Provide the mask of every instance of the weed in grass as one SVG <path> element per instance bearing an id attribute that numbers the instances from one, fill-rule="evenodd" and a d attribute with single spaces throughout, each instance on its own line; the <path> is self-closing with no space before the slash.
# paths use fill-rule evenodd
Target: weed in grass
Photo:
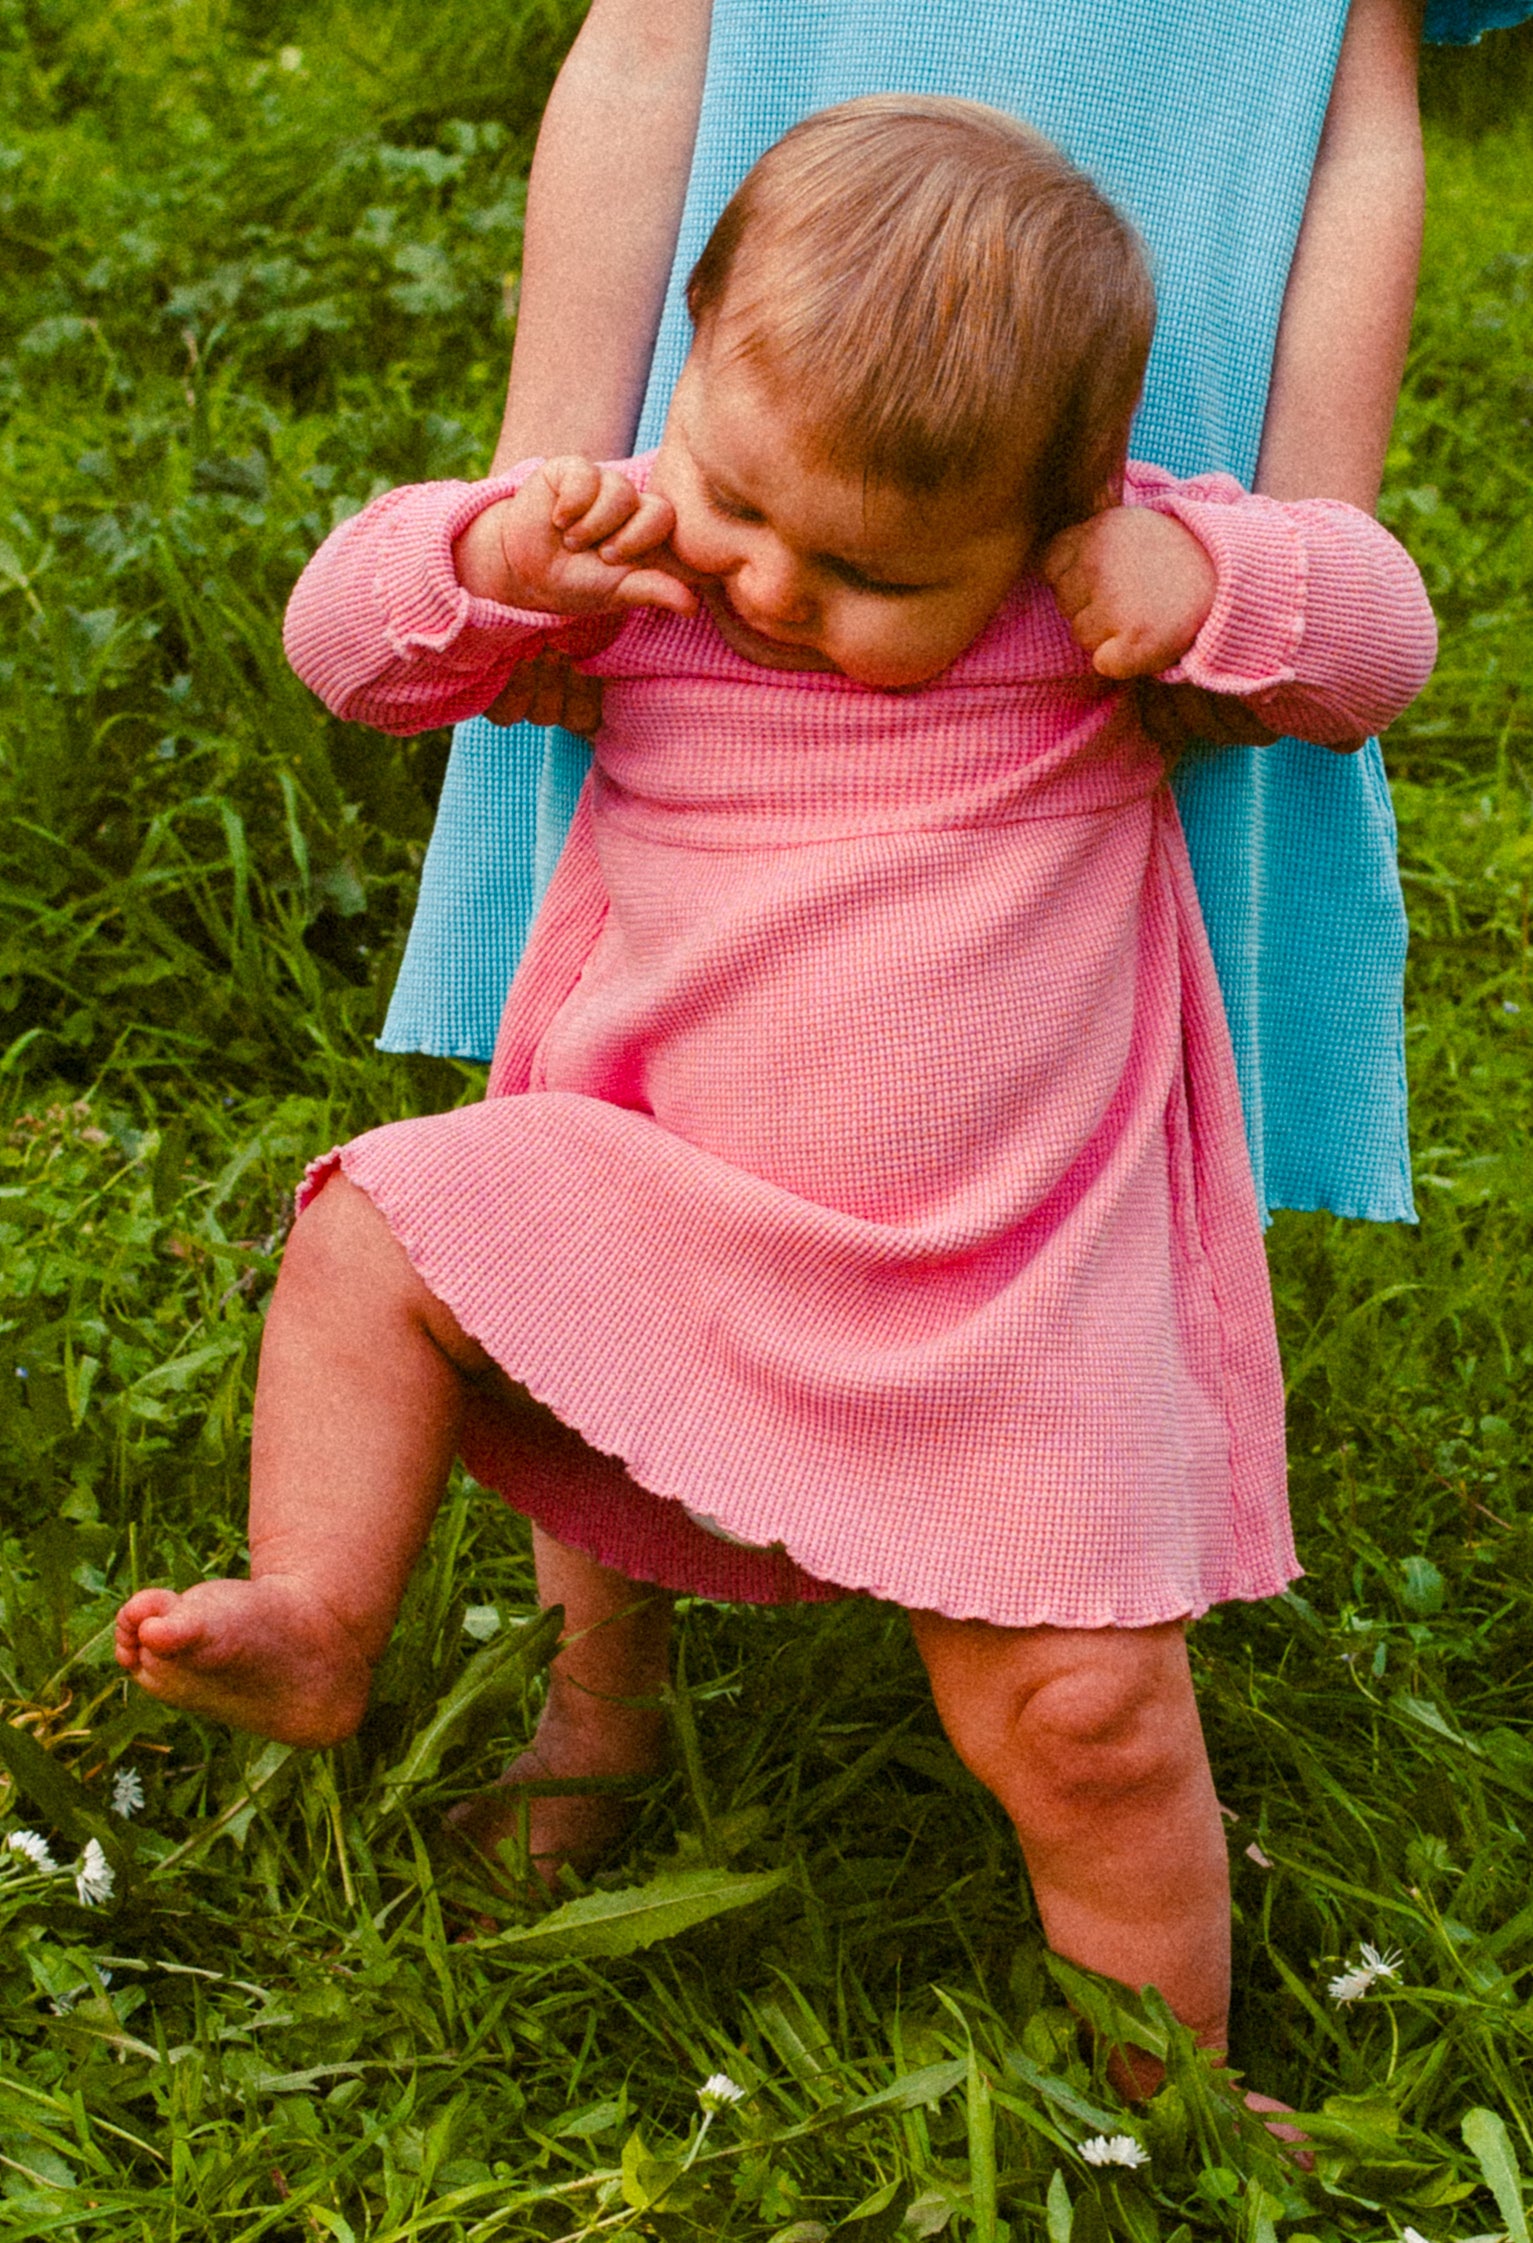
<path id="1" fill-rule="evenodd" d="M 330 722 L 287 678 L 275 623 L 298 565 L 332 522 L 390 480 L 474 469 L 496 419 L 531 124 L 575 7 L 413 10 L 332 0 L 0 3 L 3 465 L 0 827 L 0 1476 L 0 2235 L 165 2239 L 668 2237 L 1166 2243 L 1525 2235 L 1533 2016 L 1530 1387 L 1530 799 L 1527 478 L 1527 36 L 1433 65 L 1433 240 L 1386 508 L 1427 568 L 1447 627 L 1439 678 L 1390 741 L 1414 934 L 1410 1010 L 1420 1230 L 1281 1216 L 1270 1241 L 1290 1387 L 1296 1513 L 1309 1576 L 1296 1595 L 1200 1625 L 1194 1655 L 1230 1836 L 1237 1911 L 1236 2064 L 1307 2112 L 1315 2175 L 1287 2167 L 1155 2003 L 1050 1964 L 1006 1826 L 945 1746 L 899 1616 L 864 1602 L 804 1612 L 687 1608 L 683 1700 L 697 1751 L 647 1789 L 623 1859 L 540 1908 L 486 1888 L 441 1821 L 531 1730 L 546 1650 L 521 1526 L 477 1489 L 453 1490 L 355 1742 L 311 1757 L 225 1735 L 127 1693 L 109 1660 L 107 1620 L 131 1587 L 239 1565 L 251 1371 L 296 1170 L 339 1135 L 475 1091 L 475 1071 L 374 1054 L 443 746 L 393 743 Z M 1168 2086 L 1141 2112 L 1119 2105 L 1076 2017 L 1167 2053 Z"/>

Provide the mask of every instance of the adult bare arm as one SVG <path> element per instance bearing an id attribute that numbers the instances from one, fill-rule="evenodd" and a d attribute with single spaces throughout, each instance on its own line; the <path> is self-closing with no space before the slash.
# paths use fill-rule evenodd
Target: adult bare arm
<path id="1" fill-rule="evenodd" d="M 518 322 L 504 417 L 491 471 L 498 474 L 533 453 L 575 452 L 612 459 L 630 451 L 642 403 L 686 192 L 707 58 L 712 0 L 594 0 L 552 91 L 541 128 L 530 177 Z M 521 668 L 488 714 L 499 723 L 557 724 L 578 732 L 594 732 L 600 717 L 600 685 L 553 652 Z"/>
<path id="2" fill-rule="evenodd" d="M 1255 489 L 1278 498 L 1338 497 L 1371 512 L 1376 504 L 1407 346 L 1419 267 L 1424 189 L 1417 83 L 1422 0 L 1353 0 L 1283 306 Z M 1191 687 L 1142 687 L 1147 723 L 1162 745 L 1173 751 L 1194 737 L 1217 744 L 1253 743 L 1251 715 L 1240 703 L 1223 708 Z"/>
<path id="3" fill-rule="evenodd" d="M 1422 8 L 1419 0 L 1353 0 L 1284 304 L 1255 489 L 1282 499 L 1337 497 L 1370 511 L 1376 505 L 1409 335 L 1420 262 L 1424 182 L 1417 85 Z"/>
<path id="4" fill-rule="evenodd" d="M 491 472 L 499 472 L 533 453 L 576 452 L 610 459 L 627 453 L 636 430 L 685 198 L 707 59 L 712 0 L 595 0 L 549 97 L 531 171 L 518 325 L 503 424 Z"/>

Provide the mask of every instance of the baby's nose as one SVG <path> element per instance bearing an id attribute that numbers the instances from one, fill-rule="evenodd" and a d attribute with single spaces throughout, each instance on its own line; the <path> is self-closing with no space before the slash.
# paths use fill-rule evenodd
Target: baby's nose
<path id="1" fill-rule="evenodd" d="M 749 555 L 737 576 L 734 589 L 738 604 L 763 622 L 794 626 L 811 620 L 814 604 L 804 572 L 792 555 L 775 549 Z"/>

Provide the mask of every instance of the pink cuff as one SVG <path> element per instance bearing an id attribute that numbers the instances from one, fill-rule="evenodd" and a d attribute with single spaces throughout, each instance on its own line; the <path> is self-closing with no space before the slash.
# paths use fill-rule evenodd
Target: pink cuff
<path id="1" fill-rule="evenodd" d="M 1168 683 L 1187 682 L 1215 694 L 1245 698 L 1292 682 L 1305 632 L 1307 593 L 1306 551 L 1302 531 L 1291 510 L 1277 501 L 1245 493 L 1231 477 L 1201 477 L 1196 486 L 1155 491 L 1142 502 L 1177 520 L 1195 536 L 1215 566 L 1217 582 L 1213 607 L 1185 656 L 1160 676 Z"/>

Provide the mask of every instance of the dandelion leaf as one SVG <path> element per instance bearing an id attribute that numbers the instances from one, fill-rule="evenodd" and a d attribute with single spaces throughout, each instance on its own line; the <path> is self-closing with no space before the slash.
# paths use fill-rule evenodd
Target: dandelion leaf
<path id="1" fill-rule="evenodd" d="M 929 2191 L 914 2199 L 907 2207 L 900 2224 L 899 2234 L 927 2238 L 943 2234 L 950 2224 L 956 2207 L 954 2198 L 949 2193 Z"/>
<path id="2" fill-rule="evenodd" d="M 906 2110 L 934 2107 L 966 2079 L 967 2059 L 959 2058 L 922 2067 L 903 2075 L 888 2086 L 853 2104 L 845 2114 L 848 2119 L 855 2119 L 879 2109 Z"/>
<path id="3" fill-rule="evenodd" d="M 749 1873 L 709 1870 L 662 1875 L 645 1885 L 590 1894 L 565 1904 L 530 1926 L 510 1929 L 475 1943 L 476 1956 L 499 1950 L 531 1961 L 619 1957 L 677 1935 L 725 1913 L 756 1904 L 779 1890 L 786 1880 L 787 1870 Z"/>
<path id="4" fill-rule="evenodd" d="M 1073 2209 L 1063 2172 L 1056 2168 L 1051 2177 L 1046 2197 L 1046 2220 L 1048 2243 L 1072 2243 Z"/>
<path id="5" fill-rule="evenodd" d="M 425 1727 L 417 1734 L 400 1760 L 385 1773 L 369 1820 L 375 1824 L 397 1810 L 412 1791 L 433 1778 L 445 1754 L 475 1719 L 518 1701 L 523 1686 L 553 1654 L 563 1623 L 562 1609 L 555 1607 L 518 1628 L 508 1630 L 474 1654 Z"/>
<path id="6" fill-rule="evenodd" d="M 1089 2100 L 1068 2081 L 1046 2072 L 1021 2049 L 1014 2048 L 1007 2051 L 1004 2060 L 1004 2072 L 1009 2081 L 1027 2088 L 1074 2119 L 1089 2131 L 1111 2134 L 1119 2130 L 1119 2118 Z"/>
<path id="7" fill-rule="evenodd" d="M 1073 2211 L 1071 2243 L 1112 2243 L 1112 2231 L 1103 2203 L 1095 2192 L 1088 2188 L 1077 2199 Z"/>
<path id="8" fill-rule="evenodd" d="M 1296 2114 L 1292 2122 L 1317 2143 L 1358 2159 L 1391 2160 L 1397 2152 L 1400 2120 L 1398 2112 L 1389 2097 L 1376 2092 L 1356 2095 L 1339 2094 L 1326 2098 L 1321 2112 Z"/>
<path id="9" fill-rule="evenodd" d="M 848 2213 L 843 2216 L 843 2225 L 873 2218 L 886 2211 L 895 2200 L 901 2185 L 897 2178 L 885 2183 L 866 2196 Z"/>
<path id="10" fill-rule="evenodd" d="M 1283 2200 L 1253 2181 L 1248 2187 L 1242 2207 L 1242 2230 L 1249 2243 L 1278 2243 L 1276 2222 L 1286 2216 Z"/>
<path id="11" fill-rule="evenodd" d="M 1504 2121 L 1498 2113 L 1483 2107 L 1474 2107 L 1463 2118 L 1461 2130 L 1466 2145 L 1477 2160 L 1507 2228 L 1511 2243 L 1529 2243 L 1529 2230 L 1522 2192 L 1521 2177 Z"/>
<path id="12" fill-rule="evenodd" d="M 1127 1987 L 1102 1976 L 1079 1969 L 1051 1952 L 1045 1955 L 1045 1966 L 1075 2012 L 1084 2018 L 1099 2041 L 1109 2047 L 1134 2046 L 1156 2056 L 1165 2057 L 1169 2043 L 1164 2025 L 1154 2016 L 1143 1998 Z"/>
<path id="13" fill-rule="evenodd" d="M 649 2153 L 639 2130 L 635 2129 L 625 2142 L 621 2162 L 621 2190 L 624 2202 L 634 2210 L 647 2210 L 672 2189 L 683 2169 L 679 2162 L 657 2160 Z"/>

